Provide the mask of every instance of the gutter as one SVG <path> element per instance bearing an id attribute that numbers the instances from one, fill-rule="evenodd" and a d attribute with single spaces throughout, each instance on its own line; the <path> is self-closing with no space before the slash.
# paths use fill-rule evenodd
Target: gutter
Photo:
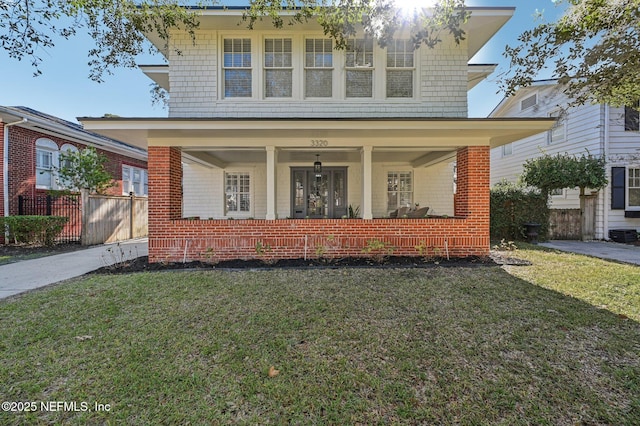
<path id="1" fill-rule="evenodd" d="M 26 123 L 28 120 L 24 117 L 19 121 L 4 124 L 3 141 L 3 178 L 4 210 L 4 217 L 9 217 L 9 186 L 8 182 L 9 152 L 9 127 L 15 125 Z"/>

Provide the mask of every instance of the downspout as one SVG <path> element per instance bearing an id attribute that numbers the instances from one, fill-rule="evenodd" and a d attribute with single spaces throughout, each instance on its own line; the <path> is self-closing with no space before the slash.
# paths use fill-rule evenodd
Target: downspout
<path id="1" fill-rule="evenodd" d="M 10 123 L 4 123 L 3 142 L 3 178 L 4 210 L 4 217 L 9 217 L 9 185 L 8 181 L 9 153 L 9 127 L 15 125 L 26 123 L 28 121 L 27 118 L 23 118 L 19 121 Z"/>
<path id="2" fill-rule="evenodd" d="M 603 214 L 603 240 L 609 240 L 609 211 L 611 206 L 608 200 L 610 199 L 611 181 L 604 187 Z M 609 148 L 610 140 L 609 142 L 610 130 L 610 106 L 606 103 L 604 106 L 604 122 L 603 155 L 605 159 L 605 167 L 609 160 Z"/>

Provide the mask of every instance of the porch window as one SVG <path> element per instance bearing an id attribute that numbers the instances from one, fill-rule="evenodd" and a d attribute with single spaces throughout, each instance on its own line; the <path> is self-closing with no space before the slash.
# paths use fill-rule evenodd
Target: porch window
<path id="1" fill-rule="evenodd" d="M 351 98 L 369 98 L 373 96 L 373 39 L 347 39 L 346 58 L 346 97 Z"/>
<path id="2" fill-rule="evenodd" d="M 250 185 L 251 181 L 249 173 L 225 173 L 225 190 L 226 212 L 228 214 L 249 214 L 251 205 L 251 196 Z"/>
<path id="3" fill-rule="evenodd" d="M 235 38 L 233 39 L 224 39 L 223 44 L 223 51 L 224 93 L 225 97 L 252 97 L 252 82 L 251 39 L 247 38 Z"/>
<path id="4" fill-rule="evenodd" d="M 265 97 L 270 98 L 275 98 L 292 97 L 292 40 L 289 38 L 280 38 L 276 39 L 265 39 L 264 50 L 265 86 Z"/>
<path id="5" fill-rule="evenodd" d="M 305 97 L 332 97 L 333 63 L 333 47 L 331 39 L 305 39 Z"/>
<path id="6" fill-rule="evenodd" d="M 131 166 L 123 165 L 122 170 L 122 179 L 123 195 L 128 195 L 132 193 L 137 196 L 148 196 L 148 180 L 147 171 L 143 169 Z"/>
<path id="7" fill-rule="evenodd" d="M 393 40 L 387 48 L 386 71 L 386 96 L 389 98 L 409 98 L 413 97 L 414 68 L 414 55 L 415 45 L 409 40 Z"/>
<path id="8" fill-rule="evenodd" d="M 388 204 L 387 211 L 392 211 L 401 207 L 413 205 L 413 195 L 412 172 L 408 171 L 389 171 L 387 180 L 388 190 L 387 196 Z"/>
<path id="9" fill-rule="evenodd" d="M 628 168 L 628 194 L 627 199 L 629 208 L 640 208 L 640 168 Z"/>
<path id="10" fill-rule="evenodd" d="M 54 189 L 54 172 L 53 168 L 54 162 L 54 156 L 57 158 L 58 147 L 56 143 L 48 139 L 41 138 L 36 141 L 36 162 L 35 166 L 36 176 L 36 187 L 42 189 Z"/>

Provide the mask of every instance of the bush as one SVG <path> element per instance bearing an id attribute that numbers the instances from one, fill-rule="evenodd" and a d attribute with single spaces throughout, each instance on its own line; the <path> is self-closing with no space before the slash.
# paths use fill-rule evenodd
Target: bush
<path id="1" fill-rule="evenodd" d="M 57 236 L 61 233 L 62 229 L 69 219 L 68 217 L 54 216 L 11 216 L 0 218 L 0 229 L 8 228 L 9 237 L 9 241 L 16 243 L 30 244 L 53 245 Z"/>
<path id="2" fill-rule="evenodd" d="M 549 211 L 546 195 L 537 190 L 528 189 L 522 186 L 504 181 L 497 184 L 491 189 L 490 206 L 490 231 L 492 239 L 527 240 L 523 224 L 531 222 L 540 224 L 538 238 L 544 240 L 548 238 L 549 224 Z"/>

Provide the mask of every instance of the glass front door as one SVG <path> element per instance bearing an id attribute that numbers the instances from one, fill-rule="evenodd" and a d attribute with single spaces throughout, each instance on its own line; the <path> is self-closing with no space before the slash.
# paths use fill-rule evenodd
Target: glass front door
<path id="1" fill-rule="evenodd" d="M 346 194 L 347 195 L 346 187 L 347 168 L 324 167 L 321 176 L 316 176 L 312 168 L 292 168 L 292 218 L 341 218 L 347 214 Z"/>

